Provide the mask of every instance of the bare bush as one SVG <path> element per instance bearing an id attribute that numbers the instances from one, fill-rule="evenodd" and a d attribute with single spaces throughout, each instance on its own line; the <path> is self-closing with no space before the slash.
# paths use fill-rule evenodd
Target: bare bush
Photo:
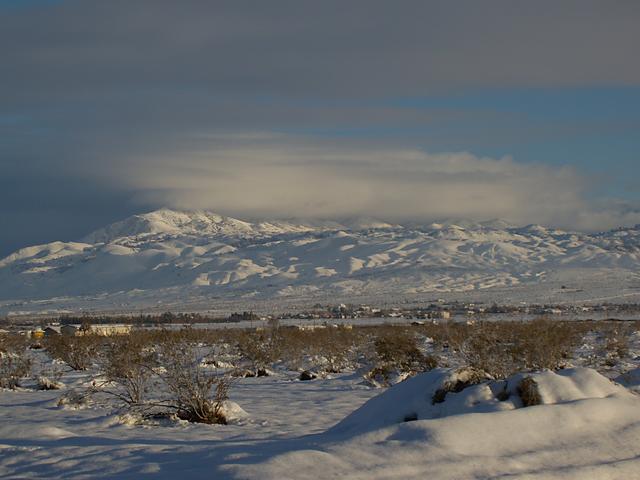
<path id="1" fill-rule="evenodd" d="M 344 370 L 352 362 L 353 349 L 356 339 L 352 330 L 341 327 L 332 327 L 329 328 L 313 331 L 310 353 L 318 358 L 321 358 L 324 364 L 319 366 L 329 373 L 338 373 Z"/>
<path id="2" fill-rule="evenodd" d="M 308 330 L 303 330 L 296 328 L 286 328 L 281 331 L 281 339 L 280 358 L 291 370 L 298 370 L 311 368 L 329 373 L 337 373 L 342 371 L 354 362 L 356 354 L 354 348 L 356 341 L 356 336 L 351 329 L 340 327 L 324 327 Z"/>
<path id="3" fill-rule="evenodd" d="M 226 419 L 223 412 L 224 402 L 228 399 L 228 395 L 231 384 L 231 377 L 227 375 L 217 375 L 207 372 L 202 366 L 194 345 L 188 342 L 169 340 L 161 346 L 161 363 L 165 370 L 162 377 L 167 386 L 170 393 L 170 399 L 164 404 L 174 410 L 179 418 L 192 422 L 214 424 L 226 424 Z"/>
<path id="4" fill-rule="evenodd" d="M 22 352 L 26 350 L 29 344 L 28 339 L 23 335 L 2 332 L 0 335 L 0 353 L 11 353 Z"/>
<path id="5" fill-rule="evenodd" d="M 89 403 L 90 396 L 94 393 L 93 388 L 85 391 L 77 390 L 70 390 L 64 394 L 58 399 L 57 406 L 63 408 L 81 409 L 86 407 Z"/>
<path id="6" fill-rule="evenodd" d="M 469 365 L 485 371 L 495 378 L 504 378 L 518 371 L 530 371 L 544 369 L 556 369 L 561 367 L 569 357 L 579 338 L 577 326 L 564 322 L 558 322 L 545 319 L 538 319 L 528 322 L 482 322 L 470 327 L 470 332 L 460 347 L 463 357 Z"/>
<path id="7" fill-rule="evenodd" d="M 27 345 L 25 339 L 20 336 L 8 334 L 0 334 L 0 388 L 5 388 L 14 389 L 18 387 L 21 379 L 30 375 L 32 364 L 31 360 L 27 357 L 26 350 Z"/>
<path id="8" fill-rule="evenodd" d="M 631 334 L 631 329 L 629 325 L 618 322 L 616 324 L 603 328 L 603 333 L 605 345 L 604 346 L 605 354 L 618 359 L 628 356 L 629 352 L 629 338 Z"/>
<path id="9" fill-rule="evenodd" d="M 423 354 L 419 348 L 416 337 L 404 329 L 396 327 L 392 327 L 388 329 L 383 329 L 381 333 L 374 341 L 375 356 L 374 360 L 374 366 L 368 374 L 367 378 L 377 384 L 388 385 L 393 375 L 401 374 L 401 379 L 413 374 L 430 370 L 437 367 L 437 360 L 434 356 Z"/>
<path id="10" fill-rule="evenodd" d="M 46 349 L 52 358 L 61 360 L 68 364 L 73 370 L 85 370 L 90 367 L 97 356 L 100 345 L 102 341 L 99 336 L 92 335 L 88 335 L 69 337 L 62 335 L 57 335 L 46 338 Z"/>
<path id="11" fill-rule="evenodd" d="M 471 329 L 472 333 L 466 338 L 460 347 L 460 352 L 468 365 L 485 372 L 495 378 L 504 378 L 511 374 L 516 368 L 513 357 L 513 335 L 506 336 L 504 331 L 500 328 L 497 328 L 495 324 L 480 324 Z"/>
<path id="12" fill-rule="evenodd" d="M 405 372 L 419 372 L 431 370 L 437 366 L 437 359 L 430 355 L 423 354 L 419 348 L 416 337 L 405 330 L 399 328 L 395 328 L 378 337 L 374 342 L 378 363 L 392 369 L 396 369 Z"/>
<path id="13" fill-rule="evenodd" d="M 133 332 L 131 335 L 115 339 L 109 345 L 104 359 L 103 368 L 107 382 L 114 383 L 119 390 L 111 390 L 107 392 L 117 397 L 131 408 L 142 406 L 145 400 L 150 380 L 155 373 L 153 368 L 156 364 L 156 352 L 148 343 L 144 336 Z"/>
<path id="14" fill-rule="evenodd" d="M 517 387 L 517 391 L 523 403 L 523 407 L 528 407 L 542 404 L 542 399 L 540 395 L 537 382 L 531 377 L 524 377 L 519 383 Z"/>
<path id="15" fill-rule="evenodd" d="M 529 322 L 521 323 L 516 331 L 517 336 L 516 341 L 518 348 L 513 352 L 519 368 L 527 370 L 556 369 L 562 366 L 569 357 L 579 338 L 579 326 L 574 323 L 555 321 L 544 318 L 540 318 Z"/>
<path id="16" fill-rule="evenodd" d="M 432 398 L 432 404 L 436 404 L 444 402 L 448 393 L 458 393 L 470 386 L 476 385 L 489 379 L 486 372 L 473 367 L 463 367 L 454 372 L 451 378 L 446 380 L 441 387 L 437 389 Z"/>
<path id="17" fill-rule="evenodd" d="M 282 345 L 280 332 L 271 331 L 247 332 L 242 332 L 237 339 L 237 344 L 238 350 L 242 358 L 249 361 L 254 370 L 266 368 L 280 358 Z"/>
<path id="18" fill-rule="evenodd" d="M 0 353 L 0 388 L 5 388 L 14 389 L 20 385 L 20 380 L 25 377 L 29 376 L 31 369 L 31 362 L 24 354 L 8 353 Z"/>

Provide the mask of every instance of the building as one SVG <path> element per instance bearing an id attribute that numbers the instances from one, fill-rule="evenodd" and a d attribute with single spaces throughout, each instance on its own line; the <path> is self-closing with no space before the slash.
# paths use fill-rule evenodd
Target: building
<path id="1" fill-rule="evenodd" d="M 76 324 L 66 324 L 61 326 L 47 326 L 44 331 L 44 336 L 58 335 L 69 336 L 69 337 L 90 334 L 104 336 L 129 334 L 131 330 L 131 325 L 115 324 L 103 324 L 89 325 L 86 329 Z"/>
<path id="2" fill-rule="evenodd" d="M 47 337 L 59 335 L 61 334 L 61 330 L 60 327 L 56 326 L 48 326 L 46 327 L 45 327 L 41 336 L 37 336 L 38 331 L 36 330 L 32 335 L 32 337 L 37 338 L 42 338 L 42 336 Z"/>
<path id="3" fill-rule="evenodd" d="M 72 325 L 62 325 L 60 328 L 60 333 L 65 336 L 76 336 L 78 333 L 78 329 L 76 326 Z"/>
<path id="4" fill-rule="evenodd" d="M 104 336 L 117 335 L 126 335 L 131 332 L 132 326 L 123 324 L 97 324 L 93 325 L 90 325 L 88 333 L 98 335 Z"/>

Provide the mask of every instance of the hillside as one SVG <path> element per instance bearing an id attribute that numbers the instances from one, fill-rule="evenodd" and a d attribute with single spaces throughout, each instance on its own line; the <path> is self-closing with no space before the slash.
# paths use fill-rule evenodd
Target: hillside
<path id="1" fill-rule="evenodd" d="M 427 297 L 465 294 L 490 299 L 511 291 L 539 298 L 566 286 L 565 293 L 586 291 L 589 298 L 610 294 L 633 295 L 640 290 L 640 226 L 595 234 L 568 232 L 535 225 L 517 227 L 498 221 L 477 224 L 445 222 L 428 225 L 393 225 L 371 219 L 357 220 L 347 223 L 327 222 L 266 221 L 254 223 L 203 211 L 182 212 L 163 209 L 153 212 L 134 216 L 96 231 L 77 242 L 57 242 L 24 248 L 0 260 L 0 307 L 7 311 L 29 304 L 34 309 L 35 301 L 56 298 L 53 306 L 61 304 L 60 299 L 84 298 L 88 308 L 99 298 L 102 307 L 135 308 L 138 296 L 148 304 L 158 301 L 218 298 L 282 299 L 286 298 L 360 295 L 383 296 L 422 295 Z"/>

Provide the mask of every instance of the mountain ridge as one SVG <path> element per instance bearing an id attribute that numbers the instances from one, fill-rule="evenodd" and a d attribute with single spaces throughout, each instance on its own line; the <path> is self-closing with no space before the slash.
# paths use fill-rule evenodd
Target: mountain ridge
<path id="1" fill-rule="evenodd" d="M 63 297 L 130 295 L 143 290 L 149 298 L 163 298 L 171 288 L 178 297 L 188 299 L 191 295 L 224 298 L 244 297 L 272 299 L 308 296 L 391 295 L 488 292 L 543 287 L 556 278 L 573 285 L 605 278 L 609 289 L 618 281 L 621 289 L 640 285 L 640 227 L 628 227 L 594 234 L 547 228 L 539 225 L 515 226 L 500 220 L 484 222 L 453 221 L 422 225 L 416 224 L 398 225 L 371 219 L 347 222 L 246 221 L 201 210 L 192 212 L 162 209 L 128 218 L 92 232 L 78 242 L 56 242 L 23 248 L 0 260 L 0 301 L 19 301 Z"/>

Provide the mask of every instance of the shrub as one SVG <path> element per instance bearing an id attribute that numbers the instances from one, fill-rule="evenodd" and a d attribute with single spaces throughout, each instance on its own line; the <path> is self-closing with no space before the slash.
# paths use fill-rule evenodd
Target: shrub
<path id="1" fill-rule="evenodd" d="M 464 367 L 457 370 L 442 384 L 440 388 L 437 389 L 432 398 L 432 404 L 436 404 L 444 402 L 448 393 L 457 393 L 472 385 L 476 385 L 488 379 L 486 372 L 477 369 L 473 367 Z"/>
<path id="2" fill-rule="evenodd" d="M 150 380 L 154 372 L 153 368 L 156 363 L 156 353 L 148 344 L 143 335 L 133 333 L 128 336 L 117 338 L 108 346 L 103 365 L 104 373 L 107 381 L 115 384 L 120 390 L 107 392 L 116 396 L 126 404 L 131 407 L 141 406 L 144 402 Z"/>
<path id="3" fill-rule="evenodd" d="M 26 350 L 29 343 L 25 336 L 10 333 L 6 333 L 2 332 L 4 333 L 0 333 L 0 353 L 12 353 L 23 352 Z"/>
<path id="4" fill-rule="evenodd" d="M 5 388 L 14 389 L 19 386 L 20 380 L 30 374 L 31 370 L 31 363 L 30 359 L 26 358 L 25 354 L 7 353 L 0 353 L 0 388 Z"/>
<path id="5" fill-rule="evenodd" d="M 74 370 L 84 370 L 88 369 L 96 358 L 101 342 L 101 338 L 94 335 L 86 335 L 73 337 L 69 337 L 61 335 L 56 335 L 47 338 L 46 343 L 47 350 L 52 358 L 60 359 L 66 363 Z"/>
<path id="6" fill-rule="evenodd" d="M 30 375 L 32 364 L 26 353 L 27 344 L 23 336 L 7 334 L 0 334 L 0 388 L 5 388 L 14 389 L 18 387 L 21 379 Z"/>
<path id="7" fill-rule="evenodd" d="M 385 330 L 374 340 L 375 358 L 375 365 L 366 377 L 378 383 L 388 384 L 391 376 L 396 373 L 411 375 L 415 373 L 431 370 L 437 366 L 437 359 L 431 355 L 425 355 L 420 350 L 415 336 L 401 328 L 393 327 Z"/>
<path id="8" fill-rule="evenodd" d="M 605 344 L 605 350 L 608 354 L 618 358 L 625 358 L 629 353 L 629 338 L 631 330 L 628 324 L 617 323 L 611 327 L 605 328 L 603 332 Z"/>
<path id="9" fill-rule="evenodd" d="M 174 410 L 179 418 L 192 422 L 214 424 L 226 424 L 226 419 L 223 412 L 224 402 L 228 399 L 228 395 L 231 384 L 231 377 L 227 375 L 215 375 L 208 372 L 202 367 L 194 345 L 188 342 L 169 340 L 161 346 L 161 364 L 165 370 L 162 377 L 167 386 L 171 396 L 165 405 Z"/>
<path id="10" fill-rule="evenodd" d="M 506 335 L 506 331 L 497 325 L 481 323 L 470 328 L 471 334 L 465 339 L 460 348 L 461 353 L 467 364 L 476 369 L 486 372 L 494 378 L 504 378 L 517 369 L 514 362 L 513 355 L 513 335 Z"/>
<path id="11" fill-rule="evenodd" d="M 74 390 L 69 390 L 58 399 L 57 406 L 60 407 L 66 407 L 70 408 L 79 409 L 83 408 L 87 406 L 89 402 L 89 398 L 92 393 L 94 393 L 93 390 L 84 391 Z"/>
<path id="12" fill-rule="evenodd" d="M 376 354 L 380 363 L 402 371 L 411 372 L 417 372 L 431 370 L 437 366 L 437 361 L 433 356 L 425 355 L 420 351 L 415 336 L 402 329 L 395 329 L 377 338 L 374 343 Z"/>
<path id="13" fill-rule="evenodd" d="M 517 335 L 516 342 L 518 346 L 514 352 L 514 356 L 520 369 L 530 370 L 551 369 L 556 369 L 562 366 L 570 355 L 579 338 L 579 327 L 573 322 L 567 322 L 555 321 L 544 318 L 540 318 L 529 322 L 521 323 L 516 330 Z"/>
<path id="14" fill-rule="evenodd" d="M 519 383 L 517 387 L 517 391 L 523 403 L 523 406 L 526 407 L 538 405 L 542 404 L 542 400 L 538 389 L 538 385 L 536 381 L 531 377 L 524 377 Z"/>
<path id="15" fill-rule="evenodd" d="M 576 326 L 567 322 L 553 321 L 546 319 L 538 319 L 528 322 L 482 322 L 470 327 L 470 332 L 461 347 L 462 356 L 469 365 L 485 371 L 495 378 L 504 378 L 518 371 L 531 371 L 543 369 L 556 369 L 562 366 L 577 343 L 579 330 Z"/>
<path id="16" fill-rule="evenodd" d="M 316 364 L 312 366 L 330 373 L 337 373 L 343 371 L 350 364 L 352 352 L 355 341 L 353 331 L 342 327 L 329 327 L 303 332 L 299 332 L 303 334 L 303 348 Z M 289 337 L 287 337 L 284 344 L 289 346 Z"/>

